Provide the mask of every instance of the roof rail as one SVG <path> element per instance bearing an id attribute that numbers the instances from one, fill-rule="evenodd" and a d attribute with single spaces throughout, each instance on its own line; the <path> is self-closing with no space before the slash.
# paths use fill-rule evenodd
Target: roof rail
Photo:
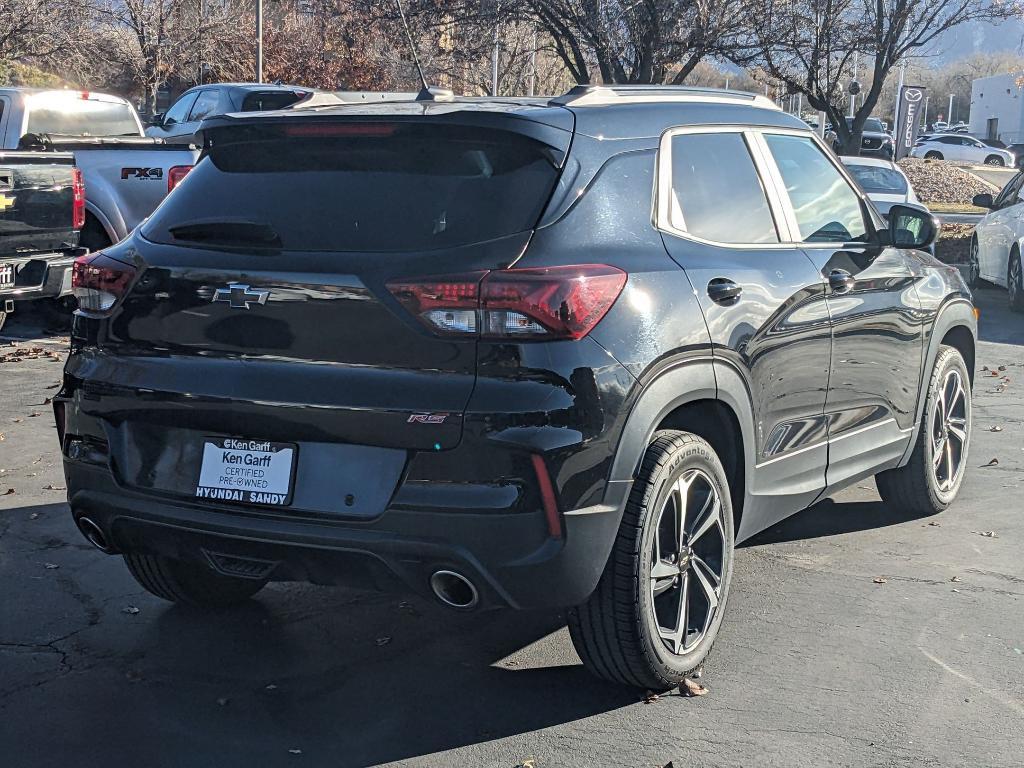
<path id="1" fill-rule="evenodd" d="M 685 86 L 661 85 L 577 85 L 561 96 L 552 99 L 548 104 L 563 106 L 591 106 L 630 103 L 657 102 L 681 102 L 748 103 L 753 106 L 764 108 L 781 109 L 772 100 L 764 96 L 743 91 Z"/>

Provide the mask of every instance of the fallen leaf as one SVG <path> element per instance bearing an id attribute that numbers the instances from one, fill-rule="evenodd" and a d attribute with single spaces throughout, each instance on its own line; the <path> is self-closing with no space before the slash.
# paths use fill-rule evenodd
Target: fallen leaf
<path id="1" fill-rule="evenodd" d="M 999 464 L 999 462 L 997 458 L 992 458 L 987 464 L 983 465 L 982 464 L 982 468 L 990 466 L 994 466 Z"/>
<path id="2" fill-rule="evenodd" d="M 42 414 L 38 412 L 34 412 L 29 414 L 29 418 L 38 417 Z"/>
<path id="3" fill-rule="evenodd" d="M 46 387 L 47 390 L 57 389 L 60 385 L 58 382 L 58 384 L 54 384 Z"/>
<path id="4" fill-rule="evenodd" d="M 973 531 L 983 537 L 992 538 L 996 538 L 998 537 L 994 531 L 988 530 L 990 531 Z"/>
<path id="5" fill-rule="evenodd" d="M 271 691 L 272 690 L 276 690 L 278 686 L 272 683 L 265 686 L 265 690 Z"/>
<path id="6" fill-rule="evenodd" d="M 642 701 L 646 704 L 650 704 L 660 699 L 660 695 L 652 691 L 649 690 L 645 692 Z"/>
<path id="7" fill-rule="evenodd" d="M 514 768 L 536 768 L 536 762 L 535 758 L 531 757 L 524 760 Z"/>
<path id="8" fill-rule="evenodd" d="M 43 404 L 41 405 L 47 405 L 52 403 L 52 398 L 48 397 L 46 399 L 45 397 Z"/>
<path id="9" fill-rule="evenodd" d="M 12 495 L 16 493 L 16 490 L 13 488 L 8 488 L 4 494 L 2 495 Z"/>
<path id="10" fill-rule="evenodd" d="M 288 750 L 289 753 L 293 755 L 298 755 L 302 754 L 302 750 L 297 748 L 293 748 Z"/>
<path id="11" fill-rule="evenodd" d="M 29 515 L 29 519 L 32 520 L 38 519 L 40 513 L 34 512 Z"/>
<path id="12" fill-rule="evenodd" d="M 934 527 L 940 527 L 941 525 L 942 524 L 936 521 L 933 521 L 928 523 L 929 526 Z"/>
<path id="13" fill-rule="evenodd" d="M 686 677 L 679 687 L 679 694 L 686 697 L 693 697 L 706 695 L 709 691 L 709 689 L 696 681 Z"/>
<path id="14" fill-rule="evenodd" d="M 990 372 L 991 376 L 997 376 L 999 375 L 998 372 L 993 370 L 993 371 Z"/>
<path id="15" fill-rule="evenodd" d="M 382 646 L 386 645 L 391 642 L 391 636 L 383 636 L 376 639 L 376 646 Z"/>
<path id="16" fill-rule="evenodd" d="M 223 707 L 230 703 L 230 699 L 226 697 L 221 697 L 216 699 L 216 703 L 220 706 Z"/>
<path id="17" fill-rule="evenodd" d="M 876 584 L 883 584 L 887 583 L 887 579 L 883 577 L 876 577 L 872 580 Z"/>
<path id="18" fill-rule="evenodd" d="M 44 488 L 44 490 L 62 491 L 67 489 L 63 486 L 56 486 L 52 484 L 47 484 Z"/>
<path id="19" fill-rule="evenodd" d="M 1006 366 L 1005 365 L 1001 365 L 997 367 L 999 371 L 1004 371 L 1006 370 Z"/>
<path id="20" fill-rule="evenodd" d="M 989 431 L 992 432 L 1000 432 L 1004 429 L 1000 426 L 996 425 L 996 426 L 991 427 Z"/>
<path id="21" fill-rule="evenodd" d="M 45 563 L 44 567 L 51 570 L 60 568 L 60 564 L 50 563 Z"/>
<path id="22" fill-rule="evenodd" d="M 122 611 L 123 613 L 131 615 L 136 615 L 140 613 L 140 609 L 138 607 L 129 605 L 123 608 Z"/>
<path id="23" fill-rule="evenodd" d="M 951 591 L 954 593 L 959 593 L 960 591 L 959 589 L 953 588 Z"/>
<path id="24" fill-rule="evenodd" d="M 949 580 L 952 582 L 960 582 L 961 580 L 959 576 L 954 576 Z"/>
<path id="25" fill-rule="evenodd" d="M 20 423 L 24 420 L 21 418 L 16 418 L 11 420 L 14 423 Z"/>

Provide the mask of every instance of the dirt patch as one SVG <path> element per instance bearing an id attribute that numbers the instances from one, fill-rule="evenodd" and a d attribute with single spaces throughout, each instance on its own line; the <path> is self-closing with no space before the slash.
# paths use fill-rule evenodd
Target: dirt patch
<path id="1" fill-rule="evenodd" d="M 897 163 L 908 177 L 919 199 L 926 205 L 939 203 L 969 205 L 975 195 L 994 192 L 995 188 L 963 169 L 944 161 L 932 161 L 913 158 L 904 158 Z"/>

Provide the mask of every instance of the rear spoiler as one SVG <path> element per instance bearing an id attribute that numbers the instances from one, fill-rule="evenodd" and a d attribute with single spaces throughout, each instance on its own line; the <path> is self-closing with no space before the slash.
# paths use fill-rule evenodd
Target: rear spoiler
<path id="1" fill-rule="evenodd" d="M 77 149 L 115 150 L 141 148 L 156 150 L 180 150 L 189 148 L 196 149 L 194 145 L 170 144 L 161 138 L 141 136 L 115 136 L 107 137 L 101 136 L 93 137 L 71 136 L 55 134 L 41 134 L 27 133 L 19 141 L 19 149 L 39 151 L 53 151 L 58 150 L 73 151 Z"/>

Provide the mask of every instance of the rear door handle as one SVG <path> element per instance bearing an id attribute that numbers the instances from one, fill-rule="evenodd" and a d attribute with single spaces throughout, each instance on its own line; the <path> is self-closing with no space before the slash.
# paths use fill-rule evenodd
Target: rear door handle
<path id="1" fill-rule="evenodd" d="M 734 304 L 739 298 L 742 291 L 742 287 L 734 282 L 726 278 L 715 278 L 708 282 L 707 293 L 710 299 L 718 304 L 729 305 Z"/>
<path id="2" fill-rule="evenodd" d="M 834 293 L 845 293 L 849 291 L 854 287 L 855 279 L 848 271 L 841 269 L 835 269 L 830 272 L 828 278 L 829 286 Z"/>

